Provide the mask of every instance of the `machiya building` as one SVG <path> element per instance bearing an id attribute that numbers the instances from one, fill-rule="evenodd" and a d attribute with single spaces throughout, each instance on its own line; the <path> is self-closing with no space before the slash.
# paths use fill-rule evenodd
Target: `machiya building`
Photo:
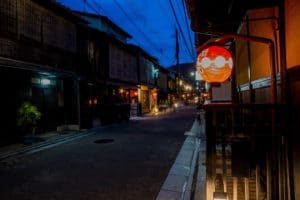
<path id="1" fill-rule="evenodd" d="M 187 0 L 187 4 L 191 20 L 191 26 L 197 35 L 196 44 L 199 52 L 207 46 L 216 45 L 226 48 L 232 53 L 234 65 L 231 77 L 225 82 L 217 85 L 218 89 L 230 90 L 231 96 L 226 103 L 213 100 L 223 98 L 221 97 L 215 98 L 213 92 L 217 91 L 213 83 L 208 91 L 211 96 L 210 103 L 205 106 L 207 147 L 206 152 L 206 199 L 214 199 L 221 193 L 225 199 L 300 199 L 300 191 L 299 156 L 300 150 L 297 141 L 299 141 L 298 121 L 299 109 L 299 82 L 300 78 L 299 69 L 300 60 L 298 53 L 300 46 L 300 41 L 298 37 L 300 30 L 298 25 L 300 2 L 296 0 L 276 1 L 271 0 L 261 1 L 210 2 L 201 2 L 193 0 Z M 219 90 L 215 95 L 219 95 L 223 90 Z M 214 5 L 220 3 L 218 7 Z"/>
<path id="2" fill-rule="evenodd" d="M 134 45 L 128 44 L 128 40 L 132 37 L 106 17 L 89 13 L 76 12 L 79 16 L 87 22 L 80 27 L 78 37 L 78 52 L 80 60 L 77 70 L 80 77 L 80 100 L 81 122 L 81 127 L 89 128 L 97 124 L 101 123 L 101 118 L 97 109 L 97 104 L 101 102 L 105 96 L 116 96 L 126 103 L 131 105 L 130 116 L 139 116 L 152 111 L 156 107 L 157 101 L 157 86 L 158 65 L 157 60 L 139 47 Z"/>
<path id="3" fill-rule="evenodd" d="M 3 105 L 1 121 L 1 137 L 4 138 L 1 143 L 8 142 L 18 135 L 18 131 L 16 127 L 16 111 L 23 101 L 29 101 L 36 105 L 42 113 L 42 118 L 39 124 L 37 132 L 45 132 L 51 130 L 56 130 L 57 127 L 65 123 L 72 124 L 78 124 L 79 117 L 78 114 L 78 85 L 77 78 L 75 74 L 76 65 L 77 29 L 77 24 L 83 21 L 68 10 L 53 1 L 13 0 L 1 0 L 0 5 L 0 61 L 1 81 L 0 85 L 2 93 L 1 105 Z"/>
<path id="4" fill-rule="evenodd" d="M 28 101 L 35 105 L 42 114 L 36 132 L 37 134 L 51 131 L 78 130 L 84 128 L 90 128 L 99 124 L 99 113 L 96 108 L 106 95 L 115 95 L 131 105 L 130 115 L 135 116 L 151 112 L 157 105 L 157 93 L 158 65 L 157 60 L 137 46 L 128 44 L 127 41 L 131 36 L 111 21 L 107 17 L 93 14 L 72 11 L 54 1 L 20 0 L 2 0 L 0 4 L 0 71 L 2 76 L 0 85 L 3 96 L 0 101 L 3 106 L 2 112 L 1 129 L 1 144 L 6 144 L 16 140 L 19 136 L 18 132 L 16 111 L 24 101 Z"/>

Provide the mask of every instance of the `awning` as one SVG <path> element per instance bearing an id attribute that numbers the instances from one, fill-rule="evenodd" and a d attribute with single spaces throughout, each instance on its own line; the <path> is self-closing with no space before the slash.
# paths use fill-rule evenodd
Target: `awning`
<path id="1" fill-rule="evenodd" d="M 30 71 L 43 74 L 52 74 L 61 77 L 76 77 L 76 73 L 72 71 L 69 71 L 53 67 L 45 65 L 22 61 L 17 60 L 8 58 L 0 57 L 0 67 L 10 68 L 24 70 Z"/>

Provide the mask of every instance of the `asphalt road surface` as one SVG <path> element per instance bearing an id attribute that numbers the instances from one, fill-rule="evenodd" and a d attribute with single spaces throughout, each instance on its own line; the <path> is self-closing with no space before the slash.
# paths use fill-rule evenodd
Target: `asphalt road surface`
<path id="1" fill-rule="evenodd" d="M 117 124 L 107 127 L 98 128 L 95 134 L 62 144 L 49 149 L 0 163 L 0 199 L 3 200 L 140 200 L 155 199 L 185 139 L 184 132 L 191 129 L 194 119 L 195 109 L 184 109 L 162 116 L 146 117 L 126 123 Z"/>

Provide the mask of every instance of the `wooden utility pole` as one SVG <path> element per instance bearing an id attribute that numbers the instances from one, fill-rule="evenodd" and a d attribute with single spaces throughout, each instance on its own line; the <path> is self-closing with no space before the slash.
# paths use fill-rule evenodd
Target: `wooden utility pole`
<path id="1" fill-rule="evenodd" d="M 181 75 L 180 71 L 179 58 L 179 46 L 178 31 L 176 27 L 175 31 L 176 39 L 176 49 L 175 56 L 176 60 L 177 74 L 178 79 L 177 82 L 177 91 L 178 97 L 180 100 L 181 90 L 180 81 Z"/>

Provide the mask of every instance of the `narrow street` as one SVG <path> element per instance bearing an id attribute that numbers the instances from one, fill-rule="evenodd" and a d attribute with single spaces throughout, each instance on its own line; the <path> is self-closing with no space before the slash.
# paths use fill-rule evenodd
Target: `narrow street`
<path id="1" fill-rule="evenodd" d="M 58 146 L 16 159 L 12 159 L 8 161 L 0 163 L 0 196 L 1 200 L 17 200 L 21 199 L 32 200 L 48 199 L 67 200 L 85 199 L 110 200 L 133 200 L 137 199 L 142 200 L 155 199 L 180 149 L 185 138 L 184 132 L 190 129 L 193 123 L 196 110 L 191 108 L 186 108 L 166 115 L 147 117 L 131 120 L 127 123 L 116 124 L 111 126 L 99 128 L 96 134 L 72 141 L 66 143 Z"/>

